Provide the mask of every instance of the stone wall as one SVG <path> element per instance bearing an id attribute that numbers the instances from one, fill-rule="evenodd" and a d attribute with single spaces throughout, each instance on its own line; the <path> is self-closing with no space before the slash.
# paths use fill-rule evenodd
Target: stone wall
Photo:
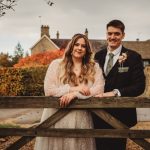
<path id="1" fill-rule="evenodd" d="M 137 113 L 138 121 L 150 121 L 150 108 L 137 108 Z M 144 91 L 143 95 L 140 96 L 149 97 L 150 97 L 150 67 L 146 67 L 144 71 L 146 76 L 146 84 L 145 93 Z"/>
<path id="2" fill-rule="evenodd" d="M 51 40 L 47 40 L 49 39 L 45 37 L 41 39 L 40 42 L 38 42 L 33 48 L 32 46 L 31 52 L 32 56 L 33 54 L 37 54 L 43 52 L 47 50 L 54 50 L 59 49 L 55 47 L 57 46 L 53 46 L 55 45 L 51 42 L 49 41 Z"/>
<path id="3" fill-rule="evenodd" d="M 143 96 L 147 96 L 150 97 L 150 67 L 146 67 L 145 69 L 146 81 L 146 88 L 144 93 Z"/>

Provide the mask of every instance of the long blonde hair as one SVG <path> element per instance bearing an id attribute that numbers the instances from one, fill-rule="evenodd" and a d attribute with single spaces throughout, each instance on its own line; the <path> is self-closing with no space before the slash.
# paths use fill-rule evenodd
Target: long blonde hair
<path id="1" fill-rule="evenodd" d="M 60 74 L 59 78 L 61 83 L 66 84 L 70 84 L 76 86 L 80 83 L 84 83 L 87 84 L 89 80 L 90 81 L 94 82 L 95 68 L 95 64 L 93 60 L 92 59 L 92 50 L 88 39 L 85 35 L 81 34 L 75 34 L 72 38 L 72 40 L 71 40 L 66 48 L 65 52 L 64 57 L 60 65 L 60 71 L 59 69 Z M 74 46 L 78 39 L 79 39 L 82 38 L 85 40 L 86 46 L 86 53 L 82 60 L 82 63 L 81 72 L 78 78 L 73 71 L 73 66 L 72 53 Z"/>

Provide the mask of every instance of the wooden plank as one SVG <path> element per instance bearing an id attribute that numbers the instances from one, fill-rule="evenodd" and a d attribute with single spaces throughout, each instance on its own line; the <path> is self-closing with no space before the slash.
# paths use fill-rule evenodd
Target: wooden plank
<path id="1" fill-rule="evenodd" d="M 104 98 L 97 98 L 91 97 L 93 98 L 78 100 L 76 100 L 69 106 L 66 108 L 150 108 L 150 98 L 146 97 L 122 97 Z M 0 99 L 0 108 L 60 108 L 58 98 L 53 97 L 37 96 L 19 96 L 15 97 L 11 96 L 1 96 Z"/>
<path id="2" fill-rule="evenodd" d="M 120 121 L 114 117 L 104 110 L 102 109 L 97 109 L 99 110 L 95 109 L 92 109 L 92 113 L 93 111 L 94 113 L 105 121 L 113 127 L 119 129 L 128 129 L 128 127 Z M 130 139 L 133 141 L 137 144 L 139 145 L 146 150 L 149 150 L 150 144 L 150 143 L 143 139 Z"/>
<path id="3" fill-rule="evenodd" d="M 59 109 L 58 111 L 51 116 L 45 121 L 37 126 L 36 129 L 43 128 L 48 128 L 53 125 L 58 121 L 68 114 L 70 111 L 69 109 Z"/>
<path id="4" fill-rule="evenodd" d="M 39 129 L 44 127 L 44 128 L 48 127 L 52 125 L 62 118 L 69 113 L 70 110 L 68 109 L 69 110 L 63 109 L 59 109 L 57 112 L 43 122 L 37 126 L 35 126 L 28 128 L 29 130 L 32 129 L 36 129 L 40 128 Z M 25 136 L 27 137 L 22 137 L 7 148 L 6 150 L 14 150 L 19 149 L 29 142 L 35 138 L 35 136 Z"/>
<path id="5" fill-rule="evenodd" d="M 3 96 L 1 97 L 0 95 L 0 108 L 47 108 L 47 106 L 52 108 L 56 108 L 54 107 L 59 106 L 59 103 L 58 98 L 54 97 L 37 96 Z"/>
<path id="6" fill-rule="evenodd" d="M 120 97 L 116 97 L 114 98 L 92 98 L 84 100 L 77 100 L 72 103 L 68 108 L 111 108 L 150 108 L 150 98 L 146 97 L 138 97 L 134 98 L 128 97 L 124 98 Z M 38 97 L 40 96 L 26 97 L 19 96 L 17 97 L 0 97 L 0 108 L 45 108 L 43 107 L 47 108 L 51 107 L 52 108 L 60 108 L 58 98 L 50 97 Z M 148 142 L 142 139 L 136 139 L 132 140 L 134 141 L 144 148 L 145 149 L 149 149 L 150 145 Z M 121 129 L 121 125 L 122 127 L 123 128 L 128 128 L 120 123 L 122 122 L 120 122 L 118 126 L 116 121 L 110 117 L 103 117 L 106 118 L 110 124 L 110 122 L 113 124 L 111 125 Z M 24 143 L 25 139 L 28 139 L 32 137 L 25 138 L 23 136 L 24 140 L 22 138 L 20 144 Z M 44 126 L 49 126 L 48 124 Z M 109 121 L 112 120 L 114 121 Z M 43 127 L 38 127 L 41 128 Z"/>
<path id="7" fill-rule="evenodd" d="M 140 139 L 131 139 L 132 141 L 140 146 L 145 150 L 149 150 L 150 148 L 150 143 L 148 141 Z"/>
<path id="8" fill-rule="evenodd" d="M 44 129 L 31 129 L 23 128 L 7 128 L 9 129 L 4 128 L 0 128 L 0 135 L 4 135 L 9 136 L 7 135 L 14 136 L 29 136 L 34 137 L 32 136 L 50 137 L 59 137 L 76 138 L 82 137 L 84 138 L 89 137 L 93 138 L 97 137 L 102 138 L 132 138 L 130 139 L 137 138 L 150 138 L 150 130 L 138 130 L 120 129 L 83 129 L 58 129 L 54 128 Z"/>
<path id="9" fill-rule="evenodd" d="M 120 121 L 107 112 L 103 109 L 92 109 L 90 110 L 102 119 L 109 124 L 114 128 L 119 129 L 128 129 L 128 127 Z"/>

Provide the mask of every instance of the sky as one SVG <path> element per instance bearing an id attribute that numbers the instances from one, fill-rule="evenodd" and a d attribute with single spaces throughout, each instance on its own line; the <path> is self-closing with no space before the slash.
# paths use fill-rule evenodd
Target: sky
<path id="1" fill-rule="evenodd" d="M 54 3 L 51 7 L 47 3 L 49 0 L 18 0 L 17 5 L 14 7 L 15 11 L 10 10 L 6 12 L 6 16 L 0 17 L 0 52 L 7 53 L 7 52 L 11 55 L 13 55 L 15 47 L 19 41 L 25 52 L 28 51 L 30 54 L 30 48 L 40 39 L 41 29 L 41 25 L 47 25 L 51 28 L 49 30 L 51 38 L 56 38 L 56 33 L 58 30 L 60 34 L 60 38 L 70 38 L 76 33 L 84 33 L 87 27 L 89 34 L 89 39 L 105 39 L 106 28 L 106 24 L 110 21 L 114 19 L 118 19 L 124 22 L 126 27 L 125 31 L 126 35 L 124 41 L 134 41 L 138 38 L 142 41 L 150 39 L 150 4 L 150 0 L 50 0 Z"/>

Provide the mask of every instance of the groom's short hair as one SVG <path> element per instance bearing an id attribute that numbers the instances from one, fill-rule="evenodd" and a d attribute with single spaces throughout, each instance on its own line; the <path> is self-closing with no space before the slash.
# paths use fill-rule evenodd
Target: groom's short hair
<path id="1" fill-rule="evenodd" d="M 107 25 L 107 30 L 108 28 L 108 27 L 113 26 L 111 27 L 119 28 L 122 32 L 123 33 L 124 33 L 125 27 L 124 23 L 122 21 L 118 20 L 114 20 L 110 21 Z"/>

